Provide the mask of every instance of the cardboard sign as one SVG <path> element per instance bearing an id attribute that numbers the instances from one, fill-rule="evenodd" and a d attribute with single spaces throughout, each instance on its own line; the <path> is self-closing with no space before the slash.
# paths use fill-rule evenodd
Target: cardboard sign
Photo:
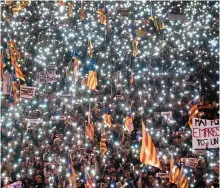
<path id="1" fill-rule="evenodd" d="M 66 120 L 67 118 L 68 117 L 62 115 L 60 116 L 51 116 L 51 120 Z"/>
<path id="2" fill-rule="evenodd" d="M 156 173 L 156 177 L 163 178 L 169 178 L 169 174 L 167 173 Z"/>
<path id="3" fill-rule="evenodd" d="M 23 98 L 29 99 L 33 99 L 34 95 L 35 97 L 35 92 L 36 88 L 35 87 L 31 87 L 20 85 L 20 97 Z"/>
<path id="4" fill-rule="evenodd" d="M 42 83 L 52 83 L 57 81 L 56 74 L 56 70 L 48 70 L 40 72 L 39 73 L 38 71 L 36 76 L 37 82 Z"/>
<path id="5" fill-rule="evenodd" d="M 192 126 L 193 124 L 192 131 L 192 145 L 193 149 L 199 149 L 214 148 L 218 148 L 219 146 L 219 119 L 215 120 L 210 120 L 197 118 L 193 118 Z"/>
<path id="6" fill-rule="evenodd" d="M 184 165 L 189 167 L 192 168 L 197 168 L 198 166 L 198 159 L 196 158 L 181 158 L 181 162 L 185 164 Z"/>
<path id="7" fill-rule="evenodd" d="M 5 94 L 10 94 L 11 86 L 11 82 L 12 78 L 11 74 L 3 74 L 3 86 L 2 93 Z"/>
<path id="8" fill-rule="evenodd" d="M 28 123 L 33 124 L 42 123 L 44 121 L 41 119 L 28 119 L 28 121 L 27 119 Z"/>

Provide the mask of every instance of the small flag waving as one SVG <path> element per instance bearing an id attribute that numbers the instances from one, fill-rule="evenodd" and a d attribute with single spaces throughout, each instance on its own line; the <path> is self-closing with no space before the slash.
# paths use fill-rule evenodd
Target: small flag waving
<path id="1" fill-rule="evenodd" d="M 80 14 L 80 20 L 84 20 L 85 18 L 85 14 L 84 5 L 84 1 L 81 1 L 81 5 Z"/>
<path id="2" fill-rule="evenodd" d="M 4 61 L 4 57 L 2 52 L 0 52 L 0 69 L 1 67 L 0 74 L 0 79 L 2 79 L 3 73 L 3 71 L 6 66 L 5 62 Z"/>
<path id="3" fill-rule="evenodd" d="M 78 80 L 79 65 L 79 61 L 77 51 L 74 49 L 73 53 L 72 58 L 74 61 L 74 77 L 76 83 Z"/>
<path id="4" fill-rule="evenodd" d="M 69 187 L 73 188 L 77 188 L 76 177 L 75 178 L 75 173 L 72 162 L 71 157 L 69 157 L 68 160 L 68 162 L 67 175 L 65 179 L 64 188 L 68 188 Z"/>
<path id="5" fill-rule="evenodd" d="M 133 119 L 131 113 L 131 108 L 130 106 L 128 114 L 125 120 L 125 126 L 127 130 L 129 133 L 129 134 L 134 130 L 133 123 Z"/>
<path id="6" fill-rule="evenodd" d="M 89 40 L 89 48 L 88 46 L 89 50 L 89 57 L 92 58 L 93 56 L 93 46 L 91 40 Z"/>
<path id="7" fill-rule="evenodd" d="M 153 143 L 150 135 L 147 131 L 143 121 L 142 122 L 142 143 L 140 155 L 140 161 L 145 164 L 148 165 L 150 165 L 159 168 L 161 171 L 162 169 L 162 167 L 159 160 L 156 149 Z"/>
<path id="8" fill-rule="evenodd" d="M 132 38 L 133 36 L 132 45 L 132 54 L 135 58 L 137 56 L 138 52 L 138 42 L 134 28 L 134 26 L 132 23 Z"/>
<path id="9" fill-rule="evenodd" d="M 104 104 L 104 124 L 108 126 L 109 127 L 111 127 L 111 116 L 112 115 L 108 114 L 106 106 Z"/>
<path id="10" fill-rule="evenodd" d="M 101 24 L 106 24 L 106 10 L 103 6 L 103 8 L 99 6 L 97 12 L 99 15 L 100 20 Z"/>
<path id="11" fill-rule="evenodd" d="M 10 52 L 11 61 L 12 65 L 15 70 L 16 79 L 17 78 L 19 78 L 23 80 L 24 81 L 25 81 L 24 76 L 17 62 L 17 59 L 20 59 L 20 54 L 13 40 L 9 34 L 8 35 L 7 39 L 8 41 L 8 45 Z"/>
<path id="12" fill-rule="evenodd" d="M 104 155 L 107 150 L 107 146 L 106 145 L 105 140 L 101 134 L 100 147 L 100 153 L 101 157 Z"/>
<path id="13" fill-rule="evenodd" d="M 198 108 L 197 105 L 193 104 L 195 105 L 192 105 L 192 106 L 189 113 L 189 118 L 188 123 L 191 129 L 192 129 L 192 121 L 193 117 L 195 117 L 198 112 Z"/>
<path id="14" fill-rule="evenodd" d="M 94 90 L 96 90 L 97 84 L 98 86 L 97 72 L 96 73 L 94 63 L 95 61 L 93 57 L 90 59 L 89 76 L 88 74 L 87 87 L 88 85 L 89 89 Z"/>
<path id="15" fill-rule="evenodd" d="M 16 77 L 14 71 L 12 73 L 12 82 L 11 89 L 10 93 L 9 102 L 10 103 L 13 105 L 15 105 L 18 101 L 18 92 L 19 92 L 17 84 Z"/>
<path id="16" fill-rule="evenodd" d="M 176 165 L 175 164 L 175 160 L 174 162 L 173 154 L 171 154 L 170 167 L 169 182 L 173 183 L 178 185 L 178 187 L 183 188 L 188 188 L 188 182 L 183 171 L 183 169 L 182 167 L 180 171 L 180 168 Z"/>
<path id="17" fill-rule="evenodd" d="M 131 87 L 134 83 L 134 77 L 132 72 L 131 71 L 130 78 L 130 85 Z"/>
<path id="18" fill-rule="evenodd" d="M 84 184 L 85 188 L 92 188 L 93 186 L 92 185 L 93 183 L 91 178 L 88 172 L 86 171 L 85 170 L 83 178 L 84 180 Z"/>
<path id="19" fill-rule="evenodd" d="M 90 108 L 90 103 L 89 105 L 88 120 L 88 122 L 86 128 L 86 136 L 91 140 L 95 139 L 94 138 L 94 127 L 92 123 L 91 122 L 91 116 L 92 118 Z"/>

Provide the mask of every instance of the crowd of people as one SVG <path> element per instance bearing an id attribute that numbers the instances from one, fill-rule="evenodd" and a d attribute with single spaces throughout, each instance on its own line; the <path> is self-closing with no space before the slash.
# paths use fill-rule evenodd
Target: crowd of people
<path id="1" fill-rule="evenodd" d="M 173 48 L 165 47 L 163 59 L 167 62 L 164 66 L 161 60 L 155 57 L 151 59 L 150 63 L 137 60 L 131 57 L 132 64 L 126 57 L 123 63 L 116 61 L 112 62 L 113 67 L 110 76 L 97 69 L 99 82 L 96 90 L 90 91 L 84 84 L 85 73 L 80 74 L 78 82 L 74 81 L 73 64 L 71 57 L 71 52 L 67 53 L 60 58 L 62 63 L 57 64 L 57 82 L 37 85 L 34 80 L 33 65 L 37 67 L 35 63 L 30 60 L 25 61 L 22 68 L 28 86 L 37 87 L 36 94 L 32 100 L 21 99 L 13 108 L 9 102 L 8 95 L 2 96 L 1 107 L 1 186 L 4 187 L 20 180 L 23 188 L 37 187 L 41 188 L 48 187 L 65 187 L 68 177 L 67 168 L 71 164 L 75 172 L 76 183 L 78 188 L 85 187 L 89 177 L 93 183 L 93 187 L 106 188 L 114 187 L 161 188 L 178 187 L 169 181 L 170 163 L 171 153 L 173 153 L 177 165 L 183 164 L 180 158 L 198 158 L 198 164 L 194 167 L 184 166 L 186 176 L 191 187 L 206 188 L 219 187 L 219 149 L 192 150 L 192 139 L 191 130 L 188 124 L 190 103 L 200 105 L 198 117 L 205 119 L 219 119 L 218 105 L 219 95 L 217 84 L 218 76 L 214 71 L 217 66 L 215 57 L 210 53 L 206 43 L 200 47 L 196 47 L 181 53 L 186 54 L 180 57 L 178 53 L 174 54 L 187 63 L 181 65 L 182 69 L 189 70 L 193 67 L 193 71 L 182 75 L 172 66 L 167 53 Z M 141 119 L 143 120 L 157 150 L 162 167 L 162 171 L 154 166 L 142 164 L 140 160 L 140 152 L 142 137 Z M 86 134 L 86 127 L 88 123 L 88 115 L 89 109 L 91 114 L 91 122 L 94 126 L 94 139 L 89 139 Z M 133 130 L 130 134 L 124 126 L 126 116 L 130 113 L 133 117 Z M 103 123 L 104 107 L 112 117 L 110 128 Z M 107 150 L 104 155 L 100 157 L 100 141 L 102 136 L 105 140 Z M 210 63 L 204 66 L 197 60 L 198 52 Z M 130 72 L 125 67 L 133 66 L 134 82 L 130 83 Z M 64 49 L 62 43 L 56 38 L 58 42 L 54 43 L 56 49 Z M 98 52 L 94 55 L 100 68 L 106 68 L 97 56 Z M 36 54 L 34 47 L 29 47 L 29 54 Z M 162 116 L 160 112 L 171 112 L 172 116 Z M 82 73 L 88 67 L 85 63 L 81 66 Z M 157 67 L 165 74 L 157 74 Z M 42 39 L 33 36 L 33 41 Z M 165 173 L 165 176 L 160 176 L 160 173 Z M 22 85 L 24 81 L 17 81 Z M 5 57 L 9 62 L 11 58 Z M 43 70 L 39 67 L 38 71 Z M 37 3 L 35 8 L 39 7 Z M 83 56 L 82 52 L 79 58 Z M 36 120 L 33 124 L 32 120 Z"/>

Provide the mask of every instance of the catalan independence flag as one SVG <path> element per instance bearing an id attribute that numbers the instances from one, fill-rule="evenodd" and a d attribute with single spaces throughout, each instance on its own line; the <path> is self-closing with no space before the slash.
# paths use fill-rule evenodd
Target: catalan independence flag
<path id="1" fill-rule="evenodd" d="M 95 67 L 94 65 L 95 61 L 93 57 L 90 59 L 89 73 L 87 81 L 87 87 L 88 85 L 89 89 L 94 90 L 96 90 L 97 84 L 98 86 L 97 72 L 95 71 Z"/>
<path id="2" fill-rule="evenodd" d="M 86 170 L 83 175 L 84 185 L 85 188 L 92 188 L 93 186 L 92 185 L 93 183 L 91 178 L 88 172 Z"/>
<path id="3" fill-rule="evenodd" d="M 11 61 L 13 67 L 15 71 L 16 78 L 23 79 L 21 80 L 25 81 L 24 75 L 23 74 L 20 68 L 20 67 L 17 62 L 17 59 L 20 59 L 20 54 L 14 42 L 10 36 L 9 34 L 7 38 L 8 42 L 8 45 L 10 53 Z"/>
<path id="4" fill-rule="evenodd" d="M 134 28 L 134 26 L 132 23 L 132 38 L 133 36 L 132 43 L 132 54 L 135 58 L 137 56 L 138 52 L 138 42 Z"/>
<path id="5" fill-rule="evenodd" d="M 150 135 L 147 131 L 143 121 L 142 122 L 142 143 L 140 155 L 140 161 L 145 164 L 148 165 L 150 165 L 159 168 L 161 171 L 162 169 L 162 167 L 160 163 L 159 158 L 157 154 L 157 152 Z"/>
<path id="6" fill-rule="evenodd" d="M 91 116 L 92 118 L 90 107 L 90 103 L 89 105 L 88 120 L 86 128 L 86 137 L 90 139 L 91 140 L 95 139 L 94 138 L 94 126 L 92 122 L 91 121 Z"/>
<path id="7" fill-rule="evenodd" d="M 171 155 L 170 166 L 169 181 L 169 182 L 179 185 L 178 187 L 183 188 L 188 188 L 188 182 L 183 171 L 183 169 L 182 167 L 180 171 L 180 169 L 175 163 L 174 158 L 172 153 Z"/>
<path id="8" fill-rule="evenodd" d="M 102 7 L 99 5 L 98 8 L 97 12 L 99 15 L 100 20 L 101 24 L 105 24 L 104 25 L 106 24 L 106 19 L 107 21 L 106 16 L 106 8 Z"/>
<path id="9" fill-rule="evenodd" d="M 3 73 L 3 71 L 6 66 L 5 62 L 4 61 L 4 56 L 2 50 L 0 53 L 0 69 L 1 67 L 0 74 L 0 79 L 2 79 Z"/>
<path id="10" fill-rule="evenodd" d="M 80 20 L 84 20 L 85 18 L 85 14 L 84 5 L 84 1 L 81 1 L 81 5 L 80 14 Z"/>
<path id="11" fill-rule="evenodd" d="M 125 119 L 125 125 L 126 129 L 129 133 L 129 134 L 134 130 L 133 123 L 133 119 L 131 113 L 131 106 L 130 108 L 128 114 Z"/>
<path id="12" fill-rule="evenodd" d="M 12 83 L 10 92 L 9 103 L 13 105 L 15 105 L 18 101 L 18 93 L 19 95 L 18 91 L 19 92 L 17 83 L 16 76 L 14 72 L 14 71 L 13 69 L 12 76 Z"/>
<path id="13" fill-rule="evenodd" d="M 109 127 L 111 127 L 111 116 L 112 115 L 108 114 L 107 108 L 104 104 L 104 124 L 108 126 Z"/>
<path id="14" fill-rule="evenodd" d="M 22 10 L 27 7 L 25 6 L 28 6 L 29 2 L 29 1 L 22 1 L 18 3 L 14 3 L 12 6 L 12 12 L 15 16 L 16 15 Z"/>
<path id="15" fill-rule="evenodd" d="M 64 188 L 77 188 L 76 177 L 75 178 L 75 173 L 72 162 L 71 157 L 69 157 L 68 160 L 68 167 L 66 172 L 66 176 L 64 186 Z"/>
<path id="16" fill-rule="evenodd" d="M 199 111 L 198 112 L 198 107 L 195 103 L 194 105 L 192 105 L 190 110 L 189 113 L 189 118 L 188 123 L 191 129 L 192 129 L 192 122 L 193 116 L 194 118 Z"/>
<path id="17" fill-rule="evenodd" d="M 79 65 L 79 61 L 78 54 L 76 49 L 74 49 L 72 56 L 72 58 L 74 62 L 74 79 L 76 83 L 78 80 Z"/>
<path id="18" fill-rule="evenodd" d="M 105 140 L 101 134 L 100 147 L 100 153 L 101 157 L 104 156 L 105 152 L 107 152 L 107 148 Z"/>

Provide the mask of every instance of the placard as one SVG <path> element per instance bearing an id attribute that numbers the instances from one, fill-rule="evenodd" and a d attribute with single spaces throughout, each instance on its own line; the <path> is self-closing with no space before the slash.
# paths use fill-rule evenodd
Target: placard
<path id="1" fill-rule="evenodd" d="M 165 112 L 161 112 L 161 116 L 165 118 L 166 119 L 171 119 L 172 117 L 172 111 L 169 111 Z"/>
<path id="2" fill-rule="evenodd" d="M 167 173 L 156 173 L 156 177 L 163 178 L 169 178 L 169 174 Z"/>
<path id="3" fill-rule="evenodd" d="M 219 146 L 219 119 L 215 120 L 210 120 L 197 118 L 193 117 L 193 119 L 192 126 L 193 124 L 192 131 L 192 145 L 193 149 L 199 149 L 214 148 L 218 148 Z"/>
<path id="4" fill-rule="evenodd" d="M 27 119 L 28 123 L 33 124 L 42 123 L 43 120 L 41 119 L 28 119 L 28 121 Z"/>
<path id="5" fill-rule="evenodd" d="M 37 82 L 42 83 L 52 83 L 57 81 L 56 74 L 56 70 L 45 70 L 47 71 L 37 72 L 36 78 Z"/>
<path id="6" fill-rule="evenodd" d="M 3 74 L 3 86 L 2 93 L 5 94 L 10 94 L 11 86 L 12 77 L 11 74 Z"/>
<path id="7" fill-rule="evenodd" d="M 181 158 L 181 162 L 185 164 L 184 165 L 189 167 L 192 168 L 197 168 L 198 166 L 198 159 L 196 158 Z"/>
<path id="8" fill-rule="evenodd" d="M 29 99 L 33 99 L 33 98 L 35 95 L 36 88 L 34 87 L 32 87 L 20 85 L 20 97 L 23 98 Z"/>
<path id="9" fill-rule="evenodd" d="M 67 118 L 68 117 L 62 115 L 60 116 L 51 116 L 51 120 L 66 120 Z"/>

